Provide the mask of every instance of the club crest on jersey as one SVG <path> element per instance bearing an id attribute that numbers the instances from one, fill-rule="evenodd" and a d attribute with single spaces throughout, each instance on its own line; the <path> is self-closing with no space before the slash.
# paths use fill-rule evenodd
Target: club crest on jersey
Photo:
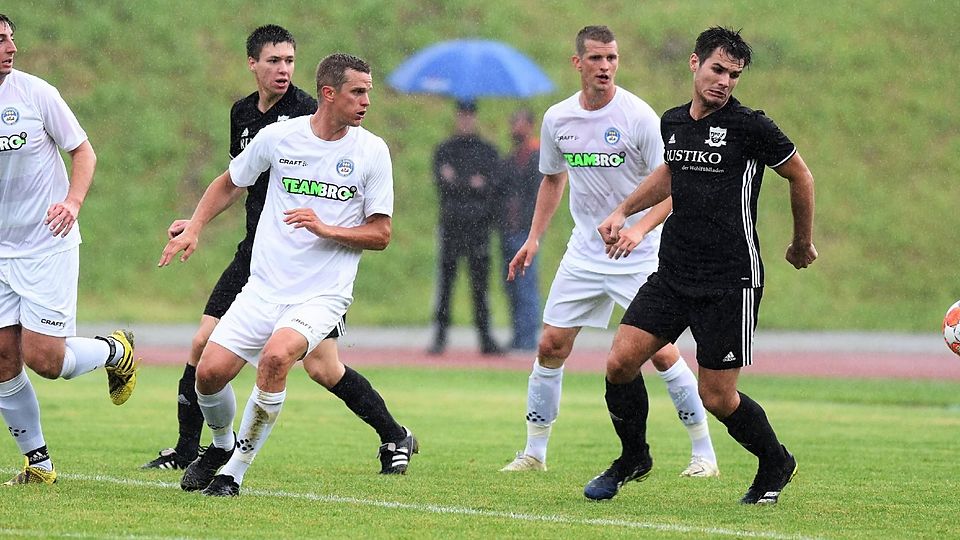
<path id="1" fill-rule="evenodd" d="M 19 119 L 20 114 L 16 108 L 12 107 L 7 107 L 0 114 L 0 118 L 5 125 L 12 125 L 16 124 Z"/>
<path id="2" fill-rule="evenodd" d="M 727 128 L 713 127 L 709 127 L 709 138 L 704 141 L 707 144 L 712 147 L 720 147 L 726 145 L 725 139 L 727 132 Z"/>
<path id="3" fill-rule="evenodd" d="M 336 167 L 337 172 L 340 176 L 345 177 L 349 176 L 354 171 L 355 167 L 353 161 L 347 158 L 342 158 L 337 162 Z"/>
<path id="4" fill-rule="evenodd" d="M 613 145 L 617 143 L 621 139 L 621 134 L 618 129 L 614 127 L 610 127 L 605 130 L 604 135 L 604 139 L 608 144 Z"/>

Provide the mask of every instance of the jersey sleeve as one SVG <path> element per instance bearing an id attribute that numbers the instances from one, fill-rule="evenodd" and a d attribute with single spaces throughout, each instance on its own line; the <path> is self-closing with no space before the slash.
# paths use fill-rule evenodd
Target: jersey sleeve
<path id="1" fill-rule="evenodd" d="M 756 114 L 757 154 L 762 163 L 771 168 L 775 168 L 781 165 L 796 153 L 796 148 L 794 144 L 779 128 L 774 122 L 761 111 L 757 111 Z"/>
<path id="2" fill-rule="evenodd" d="M 370 160 L 371 165 L 365 179 L 364 204 L 364 214 L 366 218 L 376 214 L 381 214 L 389 216 L 393 215 L 394 195 L 393 186 L 392 163 L 388 147 L 382 139 L 377 139 Z"/>
<path id="3" fill-rule="evenodd" d="M 260 174 L 270 168 L 272 151 L 276 145 L 274 130 L 266 128 L 259 132 L 250 142 L 235 158 L 230 161 L 229 170 L 232 181 L 237 187 L 249 187 L 256 182 Z"/>
<path id="4" fill-rule="evenodd" d="M 639 152 L 649 171 L 652 171 L 664 162 L 664 142 L 662 138 L 660 126 L 661 120 L 652 109 L 648 110 L 638 115 L 638 120 L 635 126 L 635 135 Z"/>
<path id="5" fill-rule="evenodd" d="M 238 117 L 238 112 L 240 104 L 240 101 L 234 103 L 230 110 L 229 125 L 230 125 L 229 144 L 228 154 L 231 159 L 237 157 L 241 151 L 240 144 L 240 131 Z"/>
<path id="6" fill-rule="evenodd" d="M 552 116 L 548 114 L 544 117 L 541 128 L 539 169 L 541 173 L 546 175 L 557 174 L 566 171 L 566 162 L 553 134 L 553 125 Z"/>
<path id="7" fill-rule="evenodd" d="M 80 125 L 76 117 L 56 88 L 48 84 L 40 84 L 35 87 L 33 95 L 34 102 L 41 114 L 44 128 L 58 146 L 68 152 L 73 151 L 89 138 Z"/>

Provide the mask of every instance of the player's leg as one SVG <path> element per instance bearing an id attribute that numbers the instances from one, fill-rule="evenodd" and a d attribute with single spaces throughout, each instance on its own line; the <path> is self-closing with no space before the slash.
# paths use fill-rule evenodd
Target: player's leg
<path id="1" fill-rule="evenodd" d="M 20 357 L 20 325 L 12 324 L 0 328 L 0 413 L 11 435 L 25 459 L 24 469 L 4 484 L 9 485 L 28 483 L 55 483 L 56 476 L 41 429 L 39 402 Z M 0 292 L 0 325 L 4 325 L 9 318 L 2 316 L 11 313 L 3 307 L 9 307 L 9 296 L 4 302 L 4 295 Z M 0 291 L 5 285 L 0 282 Z"/>
<path id="2" fill-rule="evenodd" d="M 706 408 L 727 427 L 728 433 L 749 452 L 758 457 L 758 471 L 752 484 L 741 500 L 744 504 L 772 504 L 777 502 L 781 491 L 796 473 L 797 463 L 792 454 L 781 444 L 762 407 L 748 396 L 736 390 L 740 368 L 752 364 L 752 347 L 762 288 L 726 290 L 714 295 L 714 300 L 695 314 L 691 328 L 698 343 L 698 361 L 700 365 L 700 393 Z"/>
<path id="3" fill-rule="evenodd" d="M 407 437 L 412 437 L 411 433 L 394 419 L 381 396 L 363 375 L 339 361 L 336 338 L 327 337 L 303 359 L 304 367 L 310 377 L 343 401 L 346 406 L 363 421 L 374 429 L 380 438 L 381 446 L 380 455 L 386 459 L 381 461 L 381 474 L 404 474 L 409 463 L 410 454 L 419 451 L 410 444 L 404 444 Z"/>
<path id="4" fill-rule="evenodd" d="M 539 471 L 546 470 L 547 449 L 553 425 L 558 417 L 562 390 L 563 366 L 571 352 L 576 338 L 583 326 L 605 328 L 613 310 L 613 302 L 603 292 L 602 275 L 578 269 L 562 261 L 551 286 L 543 316 L 544 325 L 532 371 L 528 379 L 527 407 L 526 411 L 527 441 L 524 451 L 518 454 L 514 460 L 500 470 L 509 472 L 534 470 Z"/>
<path id="5" fill-rule="evenodd" d="M 685 469 L 681 472 L 681 476 L 692 477 L 713 477 L 719 475 L 716 456 L 710 436 L 706 412 L 699 395 L 696 378 L 677 348 L 673 343 L 669 343 L 653 355 L 651 361 L 660 377 L 666 384 L 667 390 L 677 411 L 679 419 L 686 429 L 691 440 L 691 458 Z M 608 290 L 616 302 L 626 309 L 655 268 L 656 261 L 654 258 L 645 271 L 623 275 L 612 275 L 607 278 Z"/>

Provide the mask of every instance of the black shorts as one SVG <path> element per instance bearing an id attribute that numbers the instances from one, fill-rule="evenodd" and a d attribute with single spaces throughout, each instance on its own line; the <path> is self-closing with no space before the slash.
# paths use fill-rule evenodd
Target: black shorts
<path id="1" fill-rule="evenodd" d="M 238 249 L 234 258 L 221 275 L 209 297 L 203 314 L 216 318 L 220 320 L 232 304 L 248 280 L 250 273 L 251 252 Z M 346 315 L 344 315 L 339 324 L 335 325 L 325 339 L 332 338 L 339 338 L 345 334 Z"/>
<path id="2" fill-rule="evenodd" d="M 690 328 L 697 345 L 696 359 L 699 365 L 709 369 L 720 370 L 744 367 L 752 364 L 752 347 L 763 287 L 751 288 L 713 289 L 680 286 L 665 279 L 659 272 L 654 272 L 640 289 L 622 319 L 621 323 L 639 328 L 665 340 L 675 342 L 686 328 Z"/>

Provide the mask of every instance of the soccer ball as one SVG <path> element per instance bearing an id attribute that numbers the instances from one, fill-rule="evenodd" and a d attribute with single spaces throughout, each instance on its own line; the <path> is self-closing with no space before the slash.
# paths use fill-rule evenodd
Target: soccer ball
<path id="1" fill-rule="evenodd" d="M 960 300 L 949 307 L 945 315 L 942 326 L 944 339 L 948 347 L 955 353 L 960 355 Z"/>

